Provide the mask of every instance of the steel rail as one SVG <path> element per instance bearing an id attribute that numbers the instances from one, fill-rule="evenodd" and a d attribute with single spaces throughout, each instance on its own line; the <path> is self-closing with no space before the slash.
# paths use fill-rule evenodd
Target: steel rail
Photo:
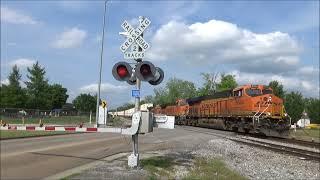
<path id="1" fill-rule="evenodd" d="M 278 152 L 284 153 L 301 157 L 311 160 L 320 161 L 320 151 L 316 152 L 317 151 L 312 151 L 305 149 L 301 149 L 299 148 L 276 144 L 256 139 L 255 140 L 242 137 L 237 137 L 236 134 L 223 134 L 215 132 L 205 131 L 203 131 L 204 127 L 198 130 L 188 128 L 180 126 L 179 127 L 185 130 L 199 133 L 212 135 L 216 136 L 236 142 L 258 147 L 271 150 Z M 221 131 L 224 132 L 226 131 Z"/>

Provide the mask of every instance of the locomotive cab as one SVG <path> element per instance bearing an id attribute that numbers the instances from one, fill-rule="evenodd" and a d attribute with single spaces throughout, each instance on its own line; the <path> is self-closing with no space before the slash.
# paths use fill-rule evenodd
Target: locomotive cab
<path id="1" fill-rule="evenodd" d="M 262 85 L 246 85 L 244 89 L 246 96 L 252 97 L 251 98 L 253 105 L 253 109 L 252 113 L 256 114 L 253 116 L 259 115 L 259 117 L 262 116 L 271 116 L 274 118 L 282 118 L 283 114 L 283 100 L 273 94 L 273 90 L 270 87 Z"/>

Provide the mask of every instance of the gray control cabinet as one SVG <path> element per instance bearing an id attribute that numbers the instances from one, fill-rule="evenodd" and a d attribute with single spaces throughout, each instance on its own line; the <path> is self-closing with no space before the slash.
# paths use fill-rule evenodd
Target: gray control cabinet
<path id="1" fill-rule="evenodd" d="M 142 134 L 153 132 L 153 113 L 152 113 L 149 111 L 141 111 L 141 120 L 140 124 L 139 133 Z"/>

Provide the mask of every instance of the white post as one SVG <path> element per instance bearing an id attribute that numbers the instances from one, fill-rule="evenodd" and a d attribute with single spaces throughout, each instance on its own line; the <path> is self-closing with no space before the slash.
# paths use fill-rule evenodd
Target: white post
<path id="1" fill-rule="evenodd" d="M 92 124 L 92 111 L 90 111 L 89 120 L 90 120 L 90 124 Z"/>
<path id="2" fill-rule="evenodd" d="M 106 108 L 104 108 L 104 124 L 106 128 Z"/>

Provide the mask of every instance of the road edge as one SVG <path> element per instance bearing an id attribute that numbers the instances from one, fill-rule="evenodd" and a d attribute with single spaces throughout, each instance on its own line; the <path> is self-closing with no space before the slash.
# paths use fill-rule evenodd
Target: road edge
<path id="1" fill-rule="evenodd" d="M 67 170 L 53 175 L 49 176 L 45 178 L 42 179 L 44 180 L 52 180 L 61 179 L 83 171 L 95 166 L 103 162 L 100 161 L 112 161 L 121 158 L 130 154 L 130 152 L 120 152 L 111 155 L 99 160 L 97 160 L 93 162 L 86 164 L 73 168 Z"/>

